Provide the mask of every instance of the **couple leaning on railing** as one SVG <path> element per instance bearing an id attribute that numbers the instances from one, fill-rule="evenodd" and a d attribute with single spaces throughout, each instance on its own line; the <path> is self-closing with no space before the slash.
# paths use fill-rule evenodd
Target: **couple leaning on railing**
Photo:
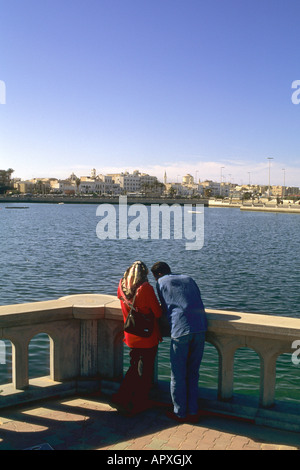
<path id="1" fill-rule="evenodd" d="M 142 261 L 136 261 L 126 271 L 119 284 L 118 291 L 124 322 L 124 341 L 130 349 L 130 365 L 117 393 L 112 396 L 112 405 L 129 415 L 134 415 L 152 406 L 149 397 L 152 380 L 155 360 L 159 343 L 162 339 L 160 324 L 161 320 L 167 320 L 169 326 L 171 339 L 170 354 L 171 376 L 170 389 L 173 406 L 173 411 L 166 412 L 169 417 L 180 422 L 196 422 L 198 418 L 198 382 L 200 365 L 203 355 L 207 325 L 207 320 L 199 288 L 191 277 L 181 274 L 173 274 L 168 264 L 159 261 L 153 265 L 151 270 L 157 282 L 157 297 L 153 288 L 148 281 L 148 268 Z"/>

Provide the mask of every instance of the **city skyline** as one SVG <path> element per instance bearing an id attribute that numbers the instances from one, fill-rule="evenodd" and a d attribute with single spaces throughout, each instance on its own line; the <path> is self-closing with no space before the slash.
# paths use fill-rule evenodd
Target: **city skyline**
<path id="1" fill-rule="evenodd" d="M 184 177 L 190 176 L 193 178 L 193 182 L 188 184 L 201 184 L 205 182 L 211 182 L 219 184 L 222 182 L 222 184 L 236 186 L 251 186 L 272 187 L 294 187 L 299 188 L 299 185 L 293 186 L 286 184 L 286 180 L 285 169 L 283 169 L 283 184 L 272 184 L 271 180 L 261 183 L 252 183 L 250 174 L 248 172 L 248 182 L 243 182 L 239 183 L 232 181 L 226 179 L 221 170 L 222 181 L 221 180 L 214 180 L 210 178 L 202 179 L 197 177 L 198 171 L 196 173 L 196 177 L 190 173 L 186 173 L 183 175 L 177 175 L 176 180 L 170 180 L 165 170 L 164 176 L 161 180 L 157 175 L 143 172 L 138 169 L 136 169 L 131 172 L 124 170 L 109 173 L 99 172 L 94 168 L 87 174 L 81 175 L 74 172 L 61 178 L 46 175 L 42 176 L 25 179 L 18 177 L 11 176 L 12 180 L 15 181 L 19 180 L 23 182 L 33 180 L 51 180 L 66 181 L 75 177 L 82 179 L 89 177 L 92 180 L 102 176 L 121 175 L 126 175 L 133 176 L 133 172 L 138 172 L 139 176 L 144 175 L 157 178 L 157 182 L 172 184 L 183 184 Z"/>
<path id="2" fill-rule="evenodd" d="M 138 170 L 156 175 L 161 182 L 165 171 L 172 182 L 188 173 L 203 180 L 221 181 L 221 171 L 226 179 L 237 184 L 247 184 L 250 178 L 252 184 L 268 184 L 269 158 L 273 158 L 271 165 L 271 185 L 283 185 L 284 178 L 288 186 L 300 186 L 299 131 L 300 122 L 299 30 L 298 20 L 300 5 L 298 0 L 254 0 L 250 2 L 235 0 L 186 0 L 142 1 L 134 0 L 88 0 L 72 0 L 72 9 L 68 0 L 24 0 L 17 5 L 9 0 L 1 0 L 2 25 L 0 35 L 1 70 L 0 127 L 0 168 L 14 168 L 14 176 L 26 179 L 48 175 L 61 179 L 72 173 L 86 174 L 92 168 L 100 168 L 103 174 Z"/>
<path id="3" fill-rule="evenodd" d="M 236 165 L 226 166 L 219 165 L 215 162 L 210 162 L 202 163 L 201 167 L 204 167 L 206 176 L 201 176 L 201 172 L 197 166 L 191 165 L 187 166 L 184 162 L 177 162 L 172 166 L 164 167 L 159 165 L 134 167 L 103 167 L 98 171 L 97 169 L 98 174 L 111 174 L 128 172 L 132 173 L 137 170 L 150 175 L 156 176 L 159 181 L 163 182 L 165 172 L 167 172 L 168 182 L 176 182 L 181 178 L 188 174 L 193 176 L 195 181 L 198 180 L 203 181 L 207 180 L 227 182 L 239 185 L 248 184 L 258 185 L 263 185 L 268 184 L 270 170 L 270 184 L 274 185 L 293 186 L 300 187 L 300 179 L 293 177 L 289 174 L 290 168 L 284 168 L 279 164 L 274 169 L 274 157 L 268 157 L 265 162 L 261 162 L 251 172 L 247 166 L 241 173 L 234 173 L 232 168 Z M 49 168 L 50 176 L 37 171 L 33 169 L 28 170 L 21 174 L 17 170 L 13 168 L 14 171 L 13 178 L 29 179 L 42 178 L 48 178 L 67 179 L 71 173 L 85 172 L 79 176 L 89 176 L 92 167 L 85 165 L 77 165 L 76 168 L 71 165 L 68 169 L 62 169 L 54 174 Z M 272 165 L 268 163 L 269 158 L 272 159 Z M 297 184 L 289 184 L 292 180 Z M 188 167 L 187 171 L 183 171 Z M 210 174 L 216 177 L 210 176 Z"/>

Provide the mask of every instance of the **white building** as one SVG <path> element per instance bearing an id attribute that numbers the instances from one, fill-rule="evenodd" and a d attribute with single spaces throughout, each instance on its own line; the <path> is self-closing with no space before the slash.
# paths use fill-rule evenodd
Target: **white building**
<path id="1" fill-rule="evenodd" d="M 99 174 L 96 177 L 94 173 L 91 177 L 87 176 L 80 178 L 79 193 L 84 194 L 110 195 L 119 195 L 121 192 L 121 188 L 119 184 L 114 182 L 112 176 Z"/>
<path id="2" fill-rule="evenodd" d="M 207 180 L 198 184 L 203 188 L 203 191 L 204 195 L 216 196 L 220 195 L 220 183 L 212 181 L 213 180 Z"/>
<path id="3" fill-rule="evenodd" d="M 71 179 L 68 179 L 64 180 L 53 180 L 50 182 L 51 190 L 52 193 L 71 194 L 75 194 L 77 191 L 77 187 L 76 182 L 69 180 Z"/>
<path id="4" fill-rule="evenodd" d="M 111 174 L 109 175 L 115 183 L 119 185 L 123 194 L 130 193 L 138 193 L 144 190 L 145 185 L 151 186 L 157 182 L 157 177 L 153 176 L 144 173 L 140 173 L 137 169 L 131 174 L 128 172 L 116 174 Z"/>
<path id="5" fill-rule="evenodd" d="M 194 179 L 192 175 L 188 174 L 184 176 L 183 175 L 182 184 L 190 185 L 194 184 Z"/>

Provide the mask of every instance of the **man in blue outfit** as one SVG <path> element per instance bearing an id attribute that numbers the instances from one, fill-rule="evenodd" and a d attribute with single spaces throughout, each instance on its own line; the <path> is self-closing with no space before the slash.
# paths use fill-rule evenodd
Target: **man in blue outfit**
<path id="1" fill-rule="evenodd" d="M 157 292 L 164 312 L 167 316 L 170 325 L 171 343 L 170 352 L 171 374 L 171 382 L 170 387 L 173 406 L 173 412 L 167 413 L 169 417 L 181 422 L 196 422 L 198 410 L 198 390 L 199 370 L 203 355 L 205 340 L 205 333 L 207 329 L 207 319 L 199 288 L 193 279 L 186 275 L 172 274 L 169 265 L 163 262 L 157 262 L 152 266 L 151 270 L 157 282 Z"/>

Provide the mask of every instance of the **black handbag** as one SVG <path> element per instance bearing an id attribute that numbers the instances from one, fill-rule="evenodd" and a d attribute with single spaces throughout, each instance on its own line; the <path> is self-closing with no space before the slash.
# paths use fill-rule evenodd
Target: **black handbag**
<path id="1" fill-rule="evenodd" d="M 152 311 L 148 314 L 144 314 L 134 307 L 135 296 L 134 296 L 132 304 L 128 303 L 124 298 L 120 299 L 126 302 L 130 306 L 130 310 L 127 316 L 126 320 L 124 324 L 124 331 L 131 334 L 141 337 L 145 337 L 146 338 L 151 336 L 153 332 L 154 326 L 154 315 Z"/>

